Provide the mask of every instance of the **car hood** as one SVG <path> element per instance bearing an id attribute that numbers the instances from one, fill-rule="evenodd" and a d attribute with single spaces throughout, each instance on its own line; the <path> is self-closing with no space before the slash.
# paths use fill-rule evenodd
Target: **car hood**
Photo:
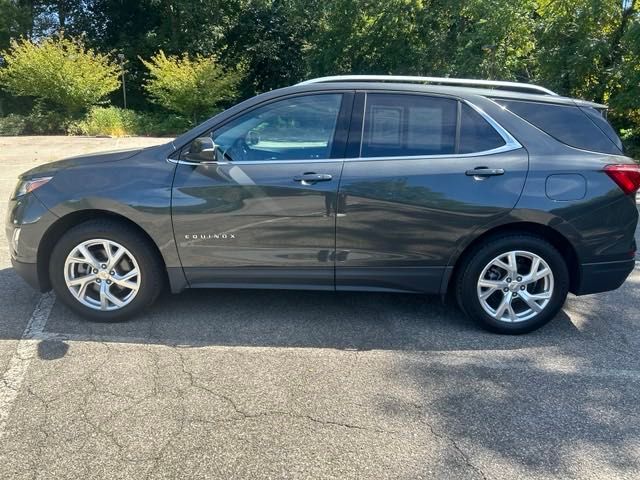
<path id="1" fill-rule="evenodd" d="M 26 178 L 40 176 L 47 176 L 61 170 L 78 166 L 86 166 L 101 163 L 125 160 L 133 157 L 146 149 L 140 148 L 133 149 L 119 150 L 95 153 L 73 157 L 45 164 L 34 168 L 22 174 L 20 178 Z M 156 147 L 148 147 L 151 148 L 158 148 Z"/>

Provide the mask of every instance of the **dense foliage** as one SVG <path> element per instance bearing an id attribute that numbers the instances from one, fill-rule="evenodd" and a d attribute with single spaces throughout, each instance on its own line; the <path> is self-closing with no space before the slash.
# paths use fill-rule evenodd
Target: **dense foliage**
<path id="1" fill-rule="evenodd" d="M 149 69 L 149 77 L 143 86 L 152 100 L 167 109 L 179 113 L 196 122 L 206 116 L 210 116 L 223 102 L 233 99 L 237 95 L 236 88 L 239 77 L 236 71 L 226 72 L 217 64 L 215 59 L 197 55 L 192 59 L 186 54 L 181 57 L 171 56 L 167 57 L 162 50 L 148 61 L 140 60 Z"/>
<path id="2" fill-rule="evenodd" d="M 36 43 L 26 40 L 12 40 L 10 49 L 4 52 L 5 68 L 0 69 L 0 84 L 9 92 L 17 96 L 26 96 L 36 98 L 55 106 L 70 114 L 81 111 L 103 100 L 110 93 L 120 87 L 119 68 L 111 62 L 108 56 L 85 49 L 82 43 L 54 35 Z"/>
<path id="3" fill-rule="evenodd" d="M 167 114 L 142 113 L 115 107 L 93 107 L 82 120 L 71 123 L 68 128 L 69 133 L 93 136 L 131 136 L 135 135 L 150 136 L 160 136 L 173 135 L 187 130 L 191 124 L 183 117 Z M 7 126 L 15 125 L 15 118 L 14 123 Z"/>
<path id="4" fill-rule="evenodd" d="M 61 30 L 66 38 L 83 38 L 87 46 L 102 54 L 121 53 L 126 57 L 128 105 L 136 110 L 158 112 L 174 100 L 149 93 L 149 86 L 159 79 L 142 62 L 157 58 L 161 50 L 177 67 L 178 61 L 216 58 L 208 67 L 224 78 L 224 72 L 243 71 L 236 90 L 239 98 L 297 82 L 307 77 L 343 73 L 415 74 L 503 79 L 538 83 L 565 94 L 610 104 L 612 119 L 632 148 L 640 146 L 640 0 L 163 0 L 0 0 L 0 49 L 9 47 L 10 40 L 21 36 L 39 42 Z M 169 107 L 185 116 L 205 115 L 228 97 L 211 92 L 202 104 L 187 110 Z M 5 92 L 0 99 L 0 114 L 25 113 L 26 103 Z M 122 106 L 122 94 L 118 90 L 109 96 L 112 104 Z"/>

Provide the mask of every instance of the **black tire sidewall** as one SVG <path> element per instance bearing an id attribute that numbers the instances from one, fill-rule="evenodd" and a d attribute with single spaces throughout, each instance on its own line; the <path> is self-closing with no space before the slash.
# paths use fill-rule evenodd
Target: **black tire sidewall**
<path id="1" fill-rule="evenodd" d="M 74 311 L 84 317 L 96 321 L 111 322 L 124 321 L 135 315 L 153 303 L 162 289 L 163 278 L 156 253 L 145 237 L 133 229 L 119 222 L 105 221 L 90 221 L 72 228 L 59 239 L 52 252 L 49 265 L 50 278 L 52 286 L 58 298 Z M 141 273 L 141 287 L 132 302 L 120 309 L 112 311 L 100 311 L 92 309 L 82 304 L 72 295 L 67 286 L 64 277 L 64 266 L 67 256 L 76 246 L 85 241 L 94 239 L 104 239 L 114 241 L 128 249 L 135 258 Z"/>
<path id="2" fill-rule="evenodd" d="M 569 276 L 566 264 L 560 252 L 552 245 L 543 238 L 530 235 L 511 235 L 513 236 L 491 238 L 479 246 L 468 259 L 459 278 L 457 289 L 458 302 L 465 313 L 479 322 L 485 328 L 496 333 L 515 334 L 527 333 L 541 327 L 550 321 L 562 307 L 566 299 L 569 286 Z M 521 322 L 511 323 L 498 321 L 489 315 L 482 307 L 477 294 L 477 283 L 481 273 L 488 263 L 501 254 L 513 250 L 521 250 L 530 252 L 540 256 L 551 268 L 554 278 L 554 288 L 551 300 L 542 312 L 532 319 Z"/>

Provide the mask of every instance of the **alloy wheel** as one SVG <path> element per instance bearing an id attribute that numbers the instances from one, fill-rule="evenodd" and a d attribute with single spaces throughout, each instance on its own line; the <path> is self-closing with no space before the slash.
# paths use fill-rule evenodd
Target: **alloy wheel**
<path id="1" fill-rule="evenodd" d="M 106 311 L 112 311 L 121 309 L 131 303 L 139 291 L 141 284 L 141 275 L 138 263 L 133 255 L 128 249 L 116 242 L 105 239 L 91 239 L 83 242 L 73 248 L 67 257 L 64 266 L 64 277 L 66 285 L 74 298 L 84 305 L 95 310 Z"/>
<path id="2" fill-rule="evenodd" d="M 485 312 L 497 321 L 512 323 L 527 321 L 539 315 L 549 303 L 553 294 L 554 284 L 554 278 L 552 270 L 544 259 L 535 253 L 517 250 L 504 253 L 496 257 L 487 264 L 480 275 L 477 285 L 477 294 L 481 305 Z"/>

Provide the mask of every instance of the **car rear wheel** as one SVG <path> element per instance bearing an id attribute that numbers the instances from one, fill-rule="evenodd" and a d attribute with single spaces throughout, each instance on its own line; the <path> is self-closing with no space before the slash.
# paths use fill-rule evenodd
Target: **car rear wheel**
<path id="1" fill-rule="evenodd" d="M 543 238 L 530 235 L 511 235 L 504 237 L 493 237 L 482 243 L 473 250 L 461 266 L 457 280 L 456 293 L 459 305 L 466 314 L 476 320 L 485 328 L 498 333 L 517 334 L 529 332 L 538 328 L 550 321 L 558 312 L 564 303 L 568 292 L 569 278 L 566 264 L 558 250 Z"/>
<path id="2" fill-rule="evenodd" d="M 126 224 L 107 219 L 86 222 L 71 229 L 58 241 L 52 253 L 50 263 L 50 276 L 52 285 L 58 297 L 73 310 L 85 317 L 100 321 L 118 321 L 127 319 L 152 304 L 162 289 L 164 277 L 161 263 L 154 249 L 146 237 Z"/>

